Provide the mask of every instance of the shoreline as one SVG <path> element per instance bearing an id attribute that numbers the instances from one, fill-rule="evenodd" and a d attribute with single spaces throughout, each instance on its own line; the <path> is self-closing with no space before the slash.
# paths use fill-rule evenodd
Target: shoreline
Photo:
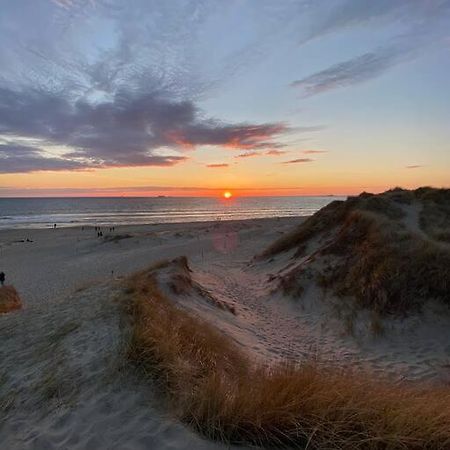
<path id="1" fill-rule="evenodd" d="M 301 217 L 311 215 L 334 200 L 341 200 L 345 197 L 300 197 L 267 197 L 261 198 L 233 197 L 226 200 L 222 198 L 192 198 L 178 199 L 168 198 L 155 201 L 151 198 L 129 198 L 123 199 L 103 198 L 59 199 L 23 199 L 22 203 L 13 201 L 5 203 L 0 200 L 0 230 L 21 229 L 50 229 L 56 223 L 59 228 L 98 226 L 105 227 L 132 225 L 143 225 L 167 223 L 181 223 L 261 219 L 283 217 Z"/>
<path id="2" fill-rule="evenodd" d="M 311 214 L 304 215 L 267 217 L 260 217 L 237 219 L 225 219 L 189 221 L 163 222 L 134 223 L 122 224 L 113 224 L 115 223 L 98 225 L 88 224 L 87 225 L 79 224 L 57 225 L 56 229 L 49 225 L 45 227 L 20 227 L 4 228 L 0 227 L 0 238 L 3 233 L 26 231 L 34 232 L 51 231 L 59 230 L 80 229 L 83 227 L 85 231 L 96 228 L 94 227 L 106 228 L 115 227 L 116 231 L 120 229 L 158 226 L 178 226 L 184 224 L 189 226 L 200 225 L 208 225 L 220 223 L 233 223 L 259 221 L 293 220 L 303 220 L 313 215 Z"/>

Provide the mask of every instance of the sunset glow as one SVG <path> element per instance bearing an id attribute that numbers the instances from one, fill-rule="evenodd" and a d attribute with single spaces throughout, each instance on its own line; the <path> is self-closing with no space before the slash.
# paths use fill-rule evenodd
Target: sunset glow
<path id="1" fill-rule="evenodd" d="M 232 197 L 232 193 L 230 191 L 226 191 L 223 193 L 223 197 L 226 199 L 230 199 Z"/>
<path id="2" fill-rule="evenodd" d="M 263 1 L 261 6 L 251 6 L 253 2 L 202 2 L 194 0 L 186 10 L 177 2 L 169 7 L 162 1 L 123 9 L 120 2 L 53 1 L 37 2 L 4 2 L 0 24 L 0 36 L 6 50 L 0 53 L 0 99 L 0 132 L 0 197 L 41 196 L 115 196 L 232 197 L 224 194 L 223 187 L 228 185 L 234 196 L 354 195 L 363 191 L 380 192 L 392 187 L 449 186 L 450 96 L 445 75 L 450 69 L 448 26 L 450 10 L 438 1 L 419 8 L 420 2 L 385 2 L 373 9 L 356 1 L 313 2 L 314 7 L 304 9 L 296 2 Z M 224 39 L 230 29 L 238 30 L 231 39 Z M 421 34 L 414 29 L 420 18 Z"/>

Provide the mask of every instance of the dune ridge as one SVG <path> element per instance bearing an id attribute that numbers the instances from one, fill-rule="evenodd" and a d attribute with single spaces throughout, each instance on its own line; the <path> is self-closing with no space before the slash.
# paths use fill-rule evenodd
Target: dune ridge
<path id="1" fill-rule="evenodd" d="M 261 253 L 259 259 L 269 259 L 286 252 L 291 252 L 290 263 L 275 276 L 282 291 L 301 297 L 306 285 L 313 278 L 321 287 L 332 291 L 340 297 L 352 297 L 359 306 L 372 309 L 384 315 L 389 313 L 403 315 L 419 308 L 430 299 L 438 300 L 450 306 L 450 246 L 448 240 L 448 230 L 450 226 L 450 189 L 421 188 L 414 191 L 394 189 L 378 195 L 364 193 L 344 201 L 333 202 L 308 219 L 294 230 L 278 239 Z"/>

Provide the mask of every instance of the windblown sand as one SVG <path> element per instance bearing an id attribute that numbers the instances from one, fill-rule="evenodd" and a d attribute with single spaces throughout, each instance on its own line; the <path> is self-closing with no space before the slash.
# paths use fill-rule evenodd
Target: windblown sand
<path id="1" fill-rule="evenodd" d="M 93 228 L 0 231 L 0 269 L 6 273 L 7 282 L 15 286 L 23 302 L 23 310 L 0 316 L 0 434 L 4 449 L 113 449 L 226 448 L 202 439 L 173 419 L 147 382 L 140 380 L 136 369 L 129 366 L 124 351 L 128 331 L 116 298 L 120 291 L 120 279 L 157 261 L 184 255 L 188 257 L 193 279 L 217 299 L 233 307 L 236 315 L 191 295 L 174 296 L 187 308 L 209 320 L 239 343 L 254 358 L 269 362 L 287 358 L 299 361 L 314 355 L 337 364 L 349 364 L 402 379 L 448 384 L 450 369 L 450 319 L 448 311 L 431 302 L 422 314 L 405 319 L 385 319 L 383 336 L 371 336 L 363 319 L 357 323 L 358 333 L 350 335 L 320 289 L 312 289 L 301 304 L 270 290 L 267 280 L 271 272 L 289 262 L 288 253 L 272 262 L 250 263 L 253 257 L 302 219 L 287 218 L 226 222 L 116 227 L 114 234 L 104 230 L 107 239 L 98 238 Z"/>

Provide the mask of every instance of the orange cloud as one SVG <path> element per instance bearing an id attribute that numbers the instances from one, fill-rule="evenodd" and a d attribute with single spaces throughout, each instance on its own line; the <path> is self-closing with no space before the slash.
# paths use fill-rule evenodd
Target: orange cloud
<path id="1" fill-rule="evenodd" d="M 265 154 L 271 156 L 277 156 L 282 155 L 288 153 L 288 152 L 283 150 L 271 149 L 272 150 L 268 150 Z"/>
<path id="2" fill-rule="evenodd" d="M 312 162 L 315 160 L 308 158 L 297 158 L 299 159 L 295 159 L 287 161 L 282 162 L 282 164 L 288 164 L 305 163 Z"/>
<path id="3" fill-rule="evenodd" d="M 245 158 L 249 157 L 258 156 L 261 154 L 255 151 L 248 151 L 250 152 L 243 153 L 235 156 L 235 158 Z"/>
<path id="4" fill-rule="evenodd" d="M 225 163 L 219 163 L 215 164 L 207 164 L 206 167 L 211 168 L 222 168 L 229 167 L 229 164 Z"/>

